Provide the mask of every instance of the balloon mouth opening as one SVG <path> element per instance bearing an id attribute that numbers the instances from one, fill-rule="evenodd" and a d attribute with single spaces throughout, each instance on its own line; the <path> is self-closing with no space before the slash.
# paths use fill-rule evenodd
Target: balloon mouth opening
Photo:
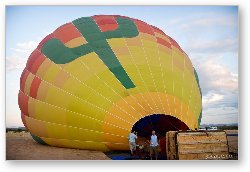
<path id="1" fill-rule="evenodd" d="M 136 131 L 138 136 L 141 137 L 145 137 L 149 138 L 152 134 L 153 129 L 154 130 L 159 138 L 164 137 L 165 137 L 166 133 L 166 132 L 170 131 L 189 130 L 189 127 L 183 122 L 177 118 L 169 115 L 161 114 L 153 114 L 142 118 L 133 125 L 132 130 L 132 131 Z"/>
<path id="2" fill-rule="evenodd" d="M 142 118 L 133 125 L 132 130 L 133 131 L 137 132 L 137 136 L 139 137 L 139 140 L 149 140 L 153 130 L 154 130 L 160 142 L 160 146 L 164 149 L 164 148 L 166 144 L 166 132 L 170 131 L 189 130 L 189 127 L 183 122 L 177 118 L 170 115 L 162 114 L 153 114 Z"/>

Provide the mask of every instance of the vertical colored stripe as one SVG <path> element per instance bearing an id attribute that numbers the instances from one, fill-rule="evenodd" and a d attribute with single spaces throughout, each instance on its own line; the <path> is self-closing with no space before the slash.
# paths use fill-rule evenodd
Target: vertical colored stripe
<path id="1" fill-rule="evenodd" d="M 24 125 L 27 130 L 28 130 L 28 129 L 25 116 L 22 112 L 21 114 L 21 118 Z"/>
<path id="2" fill-rule="evenodd" d="M 30 89 L 30 96 L 34 98 L 38 97 L 37 96 L 38 89 L 40 85 L 41 81 L 37 76 L 35 76 L 32 82 Z"/>
<path id="3" fill-rule="evenodd" d="M 38 69 L 43 62 L 46 58 L 43 54 L 39 53 L 41 54 L 38 56 L 33 64 L 31 69 L 29 70 L 34 74 L 36 74 Z"/>
<path id="4" fill-rule="evenodd" d="M 20 80 L 20 89 L 23 93 L 24 91 L 25 83 L 27 78 L 29 74 L 29 72 L 25 69 L 27 68 L 25 68 L 22 73 Z"/>
<path id="5" fill-rule="evenodd" d="M 23 93 L 24 92 L 19 91 L 18 100 L 19 107 L 24 115 L 29 116 L 28 109 L 28 103 L 29 97 Z"/>
<path id="6" fill-rule="evenodd" d="M 41 53 L 36 49 L 31 53 L 31 54 L 28 59 L 26 66 L 26 68 L 30 71 L 33 65 L 37 58 Z"/>

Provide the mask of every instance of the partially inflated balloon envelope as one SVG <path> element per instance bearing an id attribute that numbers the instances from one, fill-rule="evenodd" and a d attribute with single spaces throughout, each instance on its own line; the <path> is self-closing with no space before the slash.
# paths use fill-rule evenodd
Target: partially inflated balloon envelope
<path id="1" fill-rule="evenodd" d="M 140 136 L 149 137 L 151 130 L 155 130 L 159 137 L 164 137 L 166 131 L 175 130 L 198 129 L 202 114 L 201 93 L 197 74 L 189 58 L 177 43 L 161 30 L 142 21 L 118 15 L 98 15 L 90 17 L 83 17 L 61 26 L 43 39 L 30 56 L 20 79 L 19 106 L 21 110 L 23 123 L 37 142 L 54 146 L 107 151 L 112 150 L 129 150 L 128 135 L 131 130 L 136 130 Z"/>

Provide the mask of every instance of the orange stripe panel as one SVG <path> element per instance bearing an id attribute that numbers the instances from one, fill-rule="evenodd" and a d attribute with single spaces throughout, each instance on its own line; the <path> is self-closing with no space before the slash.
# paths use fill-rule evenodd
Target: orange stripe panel
<path id="1" fill-rule="evenodd" d="M 27 78 L 29 74 L 29 72 L 25 69 L 27 68 L 25 68 L 22 73 L 20 80 L 20 90 L 24 92 L 25 83 Z"/>
<path id="2" fill-rule="evenodd" d="M 26 66 L 26 68 L 30 71 L 34 63 L 37 59 L 37 57 L 42 53 L 36 49 L 31 53 L 31 54 L 28 59 Z"/>
<path id="3" fill-rule="evenodd" d="M 170 41 L 173 46 L 177 48 L 183 53 L 184 52 L 176 41 L 169 36 L 166 37 L 170 40 Z"/>
<path id="4" fill-rule="evenodd" d="M 31 69 L 29 70 L 34 74 L 36 74 L 37 71 L 40 66 L 46 58 L 43 54 L 39 53 L 41 54 L 38 56 L 33 64 Z"/>
<path id="5" fill-rule="evenodd" d="M 157 38 L 157 42 L 169 48 L 171 48 L 171 44 L 168 42 L 158 37 Z"/>
<path id="6" fill-rule="evenodd" d="M 28 103 L 29 97 L 22 92 L 20 90 L 18 96 L 18 101 L 19 107 L 23 113 L 24 115 L 29 116 L 28 109 Z"/>
<path id="7" fill-rule="evenodd" d="M 32 82 L 30 89 L 30 96 L 34 98 L 38 97 L 37 96 L 37 92 L 41 82 L 41 78 L 40 80 L 37 76 L 35 76 Z"/>
<path id="8" fill-rule="evenodd" d="M 113 16 L 95 16 L 91 17 L 93 18 L 102 32 L 110 31 L 115 30 L 118 28 L 118 25 Z"/>
<path id="9" fill-rule="evenodd" d="M 80 32 L 77 29 L 72 23 L 68 23 L 64 25 L 63 25 L 60 27 L 55 31 L 54 32 L 54 36 L 58 39 L 62 41 L 64 43 L 66 43 L 71 40 L 75 38 L 80 37 L 82 36 Z"/>
<path id="10" fill-rule="evenodd" d="M 134 21 L 136 24 L 137 28 L 139 31 L 140 32 L 147 33 L 151 35 L 154 35 L 153 28 L 152 30 L 151 26 L 139 20 L 134 20 Z"/>
<path id="11" fill-rule="evenodd" d="M 154 32 L 156 32 L 163 35 L 167 36 L 162 30 L 154 26 L 150 26 L 153 28 Z"/>
<path id="12" fill-rule="evenodd" d="M 25 115 L 22 113 L 21 114 L 21 118 L 24 125 L 27 130 L 29 130 L 27 126 Z"/>

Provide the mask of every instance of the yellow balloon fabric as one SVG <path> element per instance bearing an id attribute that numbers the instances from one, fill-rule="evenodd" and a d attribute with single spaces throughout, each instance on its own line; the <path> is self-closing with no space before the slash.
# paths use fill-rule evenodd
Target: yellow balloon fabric
<path id="1" fill-rule="evenodd" d="M 187 129 L 198 129 L 202 114 L 201 94 L 198 77 L 189 58 L 181 48 L 174 40 L 159 29 L 142 21 L 123 16 L 113 15 L 99 15 L 90 17 L 83 17 L 61 26 L 52 33 L 43 39 L 30 56 L 20 79 L 20 88 L 18 100 L 23 123 L 30 132 L 35 140 L 41 143 L 54 146 L 107 151 L 112 150 L 128 150 L 129 148 L 127 136 L 138 121 L 154 114 L 160 114 L 173 117 L 184 123 Z M 183 129 L 173 122 L 176 128 Z"/>

